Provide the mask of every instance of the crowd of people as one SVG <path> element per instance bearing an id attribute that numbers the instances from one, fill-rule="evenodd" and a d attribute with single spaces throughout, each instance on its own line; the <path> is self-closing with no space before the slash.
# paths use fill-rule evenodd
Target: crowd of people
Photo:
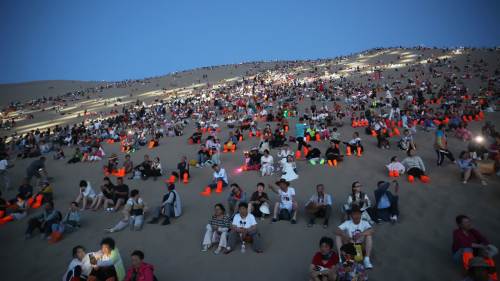
<path id="1" fill-rule="evenodd" d="M 368 271 L 373 268 L 372 258 L 375 230 L 382 222 L 399 223 L 400 219 L 399 194 L 399 181 L 430 183 L 428 166 L 419 155 L 421 149 L 415 137 L 418 133 L 433 139 L 437 168 L 446 165 L 445 158 L 456 166 L 464 185 L 475 177 L 484 186 L 488 185 L 485 173 L 500 175 L 500 134 L 490 122 L 484 123 L 481 135 L 474 137 L 468 129 L 469 123 L 483 121 L 487 112 L 493 111 L 498 101 L 497 88 L 498 68 L 494 78 L 484 78 L 487 64 L 484 60 L 470 62 L 470 67 L 449 72 L 454 59 L 429 58 L 427 63 L 408 66 L 407 71 L 400 71 L 392 84 L 382 83 L 379 78 L 362 73 L 367 69 L 358 68 L 353 71 L 369 82 L 355 82 L 344 77 L 340 79 L 313 77 L 312 82 L 290 71 L 302 63 L 293 62 L 216 89 L 205 89 L 189 97 L 158 100 L 148 104 L 138 100 L 105 118 L 87 120 L 81 123 L 34 131 L 10 140 L 0 139 L 0 180 L 8 193 L 13 188 L 9 170 L 13 158 L 37 158 L 26 168 L 26 176 L 14 200 L 0 200 L 0 223 L 23 219 L 28 216 L 25 238 L 31 238 L 37 229 L 54 244 L 64 235 L 80 228 L 80 212 L 103 209 L 108 212 L 121 212 L 121 219 L 105 230 L 110 234 L 124 229 L 139 231 L 144 227 L 145 217 L 150 216 L 149 224 L 169 225 L 183 214 L 183 202 L 175 184 L 180 180 L 187 184 L 193 175 L 190 169 L 209 167 L 214 171 L 200 194 L 204 196 L 228 191 L 227 201 L 216 204 L 200 237 L 202 252 L 215 247 L 214 254 L 229 254 L 239 248 L 244 253 L 248 245 L 257 253 L 265 253 L 264 238 L 258 225 L 269 216 L 270 222 L 287 221 L 296 225 L 303 216 L 306 226 L 311 227 L 318 221 L 327 230 L 334 213 L 334 201 L 326 183 L 318 183 L 305 205 L 297 201 L 297 193 L 305 191 L 294 187 L 301 172 L 297 163 L 304 160 L 302 169 L 312 169 L 318 165 L 333 167 L 340 165 L 349 158 L 358 158 L 377 149 L 386 150 L 385 156 L 393 145 L 408 155 L 400 161 L 397 156 L 388 155 L 389 162 L 384 168 L 391 179 L 370 183 L 376 188 L 363 190 L 363 184 L 353 178 L 350 194 L 341 205 L 341 223 L 336 227 L 333 237 L 322 237 L 310 268 L 310 280 L 368 280 Z M 73 248 L 73 258 L 62 280 L 155 280 L 153 266 L 144 262 L 144 253 L 138 250 L 131 254 L 132 265 L 127 272 L 113 238 L 104 238 L 99 251 L 87 254 L 83 246 Z M 102 163 L 104 176 L 99 190 L 93 189 L 93 180 L 81 179 L 66 213 L 58 211 L 52 196 L 51 179 L 46 164 L 48 155 L 52 155 L 53 161 L 60 161 L 68 150 L 75 151 L 66 163 L 93 162 Z M 492 263 L 497 251 L 480 233 L 471 227 L 469 217 L 462 215 L 457 218 L 458 229 L 453 233 L 453 258 L 469 271 L 470 280 L 480 280 L 480 269 L 487 268 L 493 281 Z M 185 153 L 171 174 L 163 169 L 160 158 L 146 154 L 139 166 L 132 163 L 131 154 L 140 149 L 162 149 L 161 140 L 168 137 L 183 137 L 193 150 Z M 244 153 L 245 159 L 238 171 L 246 174 L 256 170 L 261 178 L 251 194 L 230 177 L 221 159 L 222 153 Z M 166 192 L 160 201 L 148 205 L 137 189 L 130 189 L 124 180 L 146 180 L 166 177 Z M 479 73 L 484 86 L 477 91 L 468 90 L 460 81 L 470 79 L 471 73 Z M 456 160 L 457 147 L 449 147 L 448 135 L 453 135 L 466 144 Z M 123 160 L 116 154 L 106 155 L 104 143 L 119 144 Z M 257 139 L 259 144 L 248 151 L 241 151 L 241 144 L 248 139 Z M 349 125 L 355 129 L 350 137 L 341 135 L 340 128 Z M 273 184 L 264 184 L 265 178 L 273 178 L 277 174 L 278 180 Z M 30 216 L 30 209 L 44 209 L 38 216 Z M 186 137 L 185 132 L 192 129 L 193 133 Z M 322 151 L 321 143 L 328 145 Z"/>

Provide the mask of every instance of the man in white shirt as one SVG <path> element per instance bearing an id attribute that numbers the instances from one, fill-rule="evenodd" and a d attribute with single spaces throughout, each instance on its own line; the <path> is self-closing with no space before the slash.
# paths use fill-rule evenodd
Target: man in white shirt
<path id="1" fill-rule="evenodd" d="M 318 184 L 316 187 L 316 193 L 313 194 L 305 206 L 309 218 L 308 227 L 312 227 L 316 218 L 323 218 L 324 220 L 323 227 L 326 228 L 328 227 L 329 218 L 331 213 L 333 200 L 331 195 L 325 192 L 325 188 L 323 184 Z"/>
<path id="2" fill-rule="evenodd" d="M 373 230 L 370 224 L 365 220 L 361 220 L 362 211 L 356 207 L 351 210 L 351 220 L 348 220 L 341 224 L 336 231 L 336 244 L 339 254 L 341 246 L 348 243 L 363 244 L 365 251 L 364 264 L 365 268 L 369 269 L 373 268 L 373 267 L 370 261 L 370 256 L 373 242 L 372 239 Z"/>
<path id="3" fill-rule="evenodd" d="M 90 261 L 89 255 L 85 251 L 84 247 L 79 245 L 74 247 L 72 251 L 73 255 L 73 259 L 68 266 L 67 270 L 65 274 L 61 280 L 66 281 L 72 280 L 73 277 L 80 277 L 86 280 L 91 272 L 92 268 Z"/>
<path id="4" fill-rule="evenodd" d="M 84 211 L 87 207 L 87 203 L 91 202 L 96 199 L 96 194 L 92 187 L 91 186 L 90 182 L 83 180 L 81 180 L 79 185 L 80 187 L 80 192 L 75 201 L 80 204 L 80 201 L 83 201 L 81 211 Z"/>
<path id="5" fill-rule="evenodd" d="M 201 194 L 205 196 L 209 196 L 211 192 L 212 189 L 216 189 L 217 194 L 222 192 L 222 188 L 227 186 L 228 184 L 228 178 L 225 169 L 216 164 L 212 164 L 212 169 L 214 170 L 212 183 L 208 184 L 204 191 Z M 219 182 L 223 183 L 220 186 Z"/>
<path id="6" fill-rule="evenodd" d="M 237 244 L 240 242 L 242 243 L 242 248 L 244 248 L 247 241 L 251 240 L 253 250 L 258 253 L 263 253 L 260 234 L 257 229 L 257 222 L 254 216 L 248 212 L 248 205 L 245 201 L 239 204 L 239 213 L 236 214 L 233 219 L 230 234 L 229 232 L 228 246 L 226 249 L 225 254 L 227 254 L 234 250 Z"/>
<path id="7" fill-rule="evenodd" d="M 279 186 L 279 189 L 276 189 L 276 187 L 270 184 L 269 187 L 273 192 L 279 195 L 279 202 L 275 202 L 274 211 L 272 222 L 276 222 L 280 219 L 288 220 L 289 219 L 292 224 L 296 224 L 298 204 L 295 198 L 295 188 L 291 187 L 289 182 L 282 178 L 275 184 Z"/>

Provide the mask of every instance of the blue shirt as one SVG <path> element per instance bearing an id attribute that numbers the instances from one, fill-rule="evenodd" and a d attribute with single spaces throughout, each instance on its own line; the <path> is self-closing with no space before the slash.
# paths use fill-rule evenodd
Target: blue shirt
<path id="1" fill-rule="evenodd" d="M 306 125 L 301 123 L 297 123 L 295 126 L 295 132 L 296 138 L 302 137 L 303 138 L 305 134 L 306 126 Z"/>

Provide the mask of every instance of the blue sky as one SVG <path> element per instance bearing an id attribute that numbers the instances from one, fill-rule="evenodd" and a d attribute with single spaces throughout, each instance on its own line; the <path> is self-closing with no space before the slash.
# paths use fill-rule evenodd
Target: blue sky
<path id="1" fill-rule="evenodd" d="M 500 0 L 431 0 L 409 1 L 358 0 L 250 1 L 215 1 L 91 0 L 0 0 L 0 83 L 60 79 L 116 81 L 131 78 L 149 77 L 197 67 L 257 60 L 322 58 L 351 53 L 379 46 L 413 46 L 422 44 L 428 46 L 500 46 Z"/>

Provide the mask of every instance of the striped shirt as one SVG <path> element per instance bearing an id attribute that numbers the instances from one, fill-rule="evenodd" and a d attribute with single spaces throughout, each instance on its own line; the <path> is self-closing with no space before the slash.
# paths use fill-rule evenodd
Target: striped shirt
<path id="1" fill-rule="evenodd" d="M 231 222 L 230 218 L 226 215 L 225 214 L 222 218 L 218 218 L 214 215 L 215 216 L 212 216 L 209 222 L 209 224 L 213 226 L 225 228 L 229 228 L 231 223 Z"/>

